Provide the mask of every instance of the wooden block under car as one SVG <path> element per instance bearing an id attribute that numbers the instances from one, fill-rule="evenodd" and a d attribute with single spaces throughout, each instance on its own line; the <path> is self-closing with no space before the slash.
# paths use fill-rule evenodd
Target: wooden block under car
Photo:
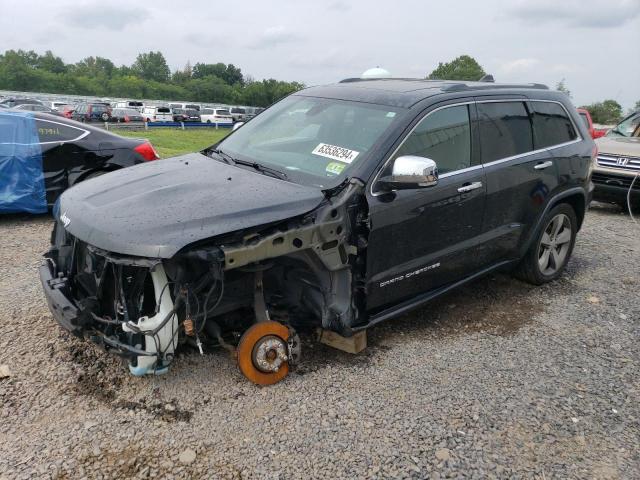
<path id="1" fill-rule="evenodd" d="M 367 336 L 365 330 L 359 332 L 350 337 L 344 337 L 333 331 L 322 329 L 318 329 L 319 341 L 324 344 L 348 353 L 355 354 L 359 353 L 367 347 Z"/>

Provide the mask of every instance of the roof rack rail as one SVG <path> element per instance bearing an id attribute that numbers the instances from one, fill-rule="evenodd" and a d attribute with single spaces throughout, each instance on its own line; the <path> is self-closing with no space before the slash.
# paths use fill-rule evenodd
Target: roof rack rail
<path id="1" fill-rule="evenodd" d="M 549 90 L 548 86 L 536 83 L 526 84 L 498 84 L 486 82 L 486 85 L 469 85 L 465 83 L 453 83 L 448 85 L 444 85 L 441 89 L 442 91 L 451 92 L 469 90 L 503 89 L 516 88 L 521 88 L 542 89 Z"/>

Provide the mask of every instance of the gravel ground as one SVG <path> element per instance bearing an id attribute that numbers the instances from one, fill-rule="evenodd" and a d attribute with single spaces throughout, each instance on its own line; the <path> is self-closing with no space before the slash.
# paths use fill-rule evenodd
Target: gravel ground
<path id="1" fill-rule="evenodd" d="M 120 360 L 66 334 L 53 322 L 41 293 L 36 268 L 48 243 L 50 218 L 14 216 L 0 218 L 0 365 L 8 365 L 10 376 L 0 380 L 0 479 L 9 478 L 329 478 L 640 478 L 640 355 L 637 348 L 640 335 L 640 233 L 628 217 L 611 207 L 597 206 L 589 212 L 567 272 L 556 283 L 535 288 L 499 274 L 483 279 L 414 313 L 369 331 L 369 349 L 355 357 L 305 339 L 302 365 L 282 383 L 262 389 L 246 382 L 226 352 L 217 351 L 201 356 L 191 351 L 179 356 L 167 376 L 141 379 L 129 376 Z"/>

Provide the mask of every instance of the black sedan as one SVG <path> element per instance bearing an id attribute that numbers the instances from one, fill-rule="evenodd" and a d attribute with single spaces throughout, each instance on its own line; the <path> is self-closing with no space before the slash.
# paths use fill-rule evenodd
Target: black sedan
<path id="1" fill-rule="evenodd" d="M 123 122 L 127 123 L 132 122 L 143 122 L 144 120 L 142 114 L 138 110 L 132 109 L 119 108 L 115 108 L 112 112 L 111 121 L 118 122 Z"/>
<path id="2" fill-rule="evenodd" d="M 152 145 L 147 140 L 125 138 L 95 127 L 57 116 L 36 112 L 23 112 L 3 108 L 0 112 L 0 213 L 20 212 L 43 213 L 52 206 L 63 191 L 81 181 L 112 171 L 159 158 Z"/>

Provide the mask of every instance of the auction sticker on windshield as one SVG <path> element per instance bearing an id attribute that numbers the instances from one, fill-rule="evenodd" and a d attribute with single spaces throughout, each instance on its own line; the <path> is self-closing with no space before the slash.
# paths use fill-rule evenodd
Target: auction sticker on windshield
<path id="1" fill-rule="evenodd" d="M 359 152 L 353 150 L 338 146 L 328 144 L 320 143 L 312 152 L 313 154 L 321 156 L 349 164 L 356 158 Z"/>

